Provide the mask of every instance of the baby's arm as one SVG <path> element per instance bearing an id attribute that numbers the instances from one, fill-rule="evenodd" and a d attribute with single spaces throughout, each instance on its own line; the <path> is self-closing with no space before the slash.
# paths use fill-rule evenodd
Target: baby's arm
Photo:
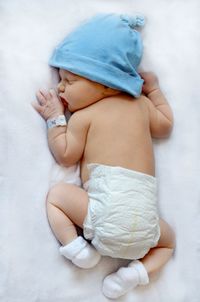
<path id="1" fill-rule="evenodd" d="M 61 165 L 66 166 L 70 166 L 78 162 L 81 158 L 83 154 L 85 146 L 87 134 L 89 126 L 88 120 L 86 115 L 81 111 L 76 111 L 71 117 L 69 121 L 67 126 L 63 127 L 55 127 L 48 130 L 48 139 L 49 147 L 55 158 L 57 162 Z"/>
<path id="2" fill-rule="evenodd" d="M 157 78 L 155 74 L 151 72 L 144 72 L 140 74 L 143 79 L 144 79 L 143 92 L 146 96 L 146 102 L 149 110 L 150 118 L 150 125 L 152 136 L 155 138 L 162 138 L 167 137 L 170 133 L 172 129 L 173 125 L 173 114 L 169 104 L 168 103 L 159 86 L 159 83 Z"/>
<path id="3" fill-rule="evenodd" d="M 89 124 L 87 114 L 85 114 L 81 111 L 76 111 L 71 117 L 67 126 L 59 126 L 52 128 L 48 129 L 48 141 L 49 147 L 57 162 L 61 165 L 66 166 L 70 166 L 74 164 L 79 161 L 82 156 L 84 150 L 88 128 L 89 128 Z M 41 91 L 43 92 L 37 92 L 37 96 L 39 104 L 33 104 L 34 107 L 42 117 L 46 120 L 54 118 L 64 114 L 64 107 L 62 103 L 59 99 L 55 92 L 51 90 L 50 92 Z"/>

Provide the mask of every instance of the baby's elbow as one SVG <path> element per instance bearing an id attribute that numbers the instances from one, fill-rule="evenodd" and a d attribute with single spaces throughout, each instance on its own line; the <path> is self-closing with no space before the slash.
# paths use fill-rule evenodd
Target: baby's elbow
<path id="1" fill-rule="evenodd" d="M 173 121 L 167 120 L 167 122 L 166 120 L 162 126 L 161 137 L 161 138 L 165 138 L 169 137 L 172 131 L 173 127 Z"/>
<path id="2" fill-rule="evenodd" d="M 65 160 L 67 159 L 59 158 L 61 159 L 57 160 L 57 163 L 61 166 L 66 168 L 71 166 L 71 164 L 67 161 Z"/>
<path id="3" fill-rule="evenodd" d="M 77 161 L 72 155 L 68 154 L 64 154 L 64 155 L 60 157 L 57 161 L 59 165 L 64 167 L 68 167 L 72 166 L 77 163 Z"/>
<path id="4" fill-rule="evenodd" d="M 61 159 L 58 161 L 56 162 L 61 166 L 67 168 L 73 165 L 74 164 L 72 164 L 68 161 L 67 160 L 62 158 L 63 159 Z"/>
<path id="5" fill-rule="evenodd" d="M 172 131 L 173 127 L 173 121 L 167 120 L 160 122 L 160 124 L 154 129 L 153 129 L 152 133 L 152 137 L 154 138 L 161 139 L 168 138 L 170 135 Z"/>
<path id="6" fill-rule="evenodd" d="M 68 160 L 64 155 L 58 154 L 55 156 L 54 157 L 58 165 L 65 167 L 71 166 L 70 165 Z"/>

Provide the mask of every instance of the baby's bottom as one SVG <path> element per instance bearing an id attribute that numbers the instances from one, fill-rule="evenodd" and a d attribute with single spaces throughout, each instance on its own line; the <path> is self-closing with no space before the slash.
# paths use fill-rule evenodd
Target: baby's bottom
<path id="1" fill-rule="evenodd" d="M 85 218 L 87 214 L 88 204 L 89 201 L 87 192 L 81 188 L 71 184 L 60 183 L 51 188 L 47 197 L 47 212 L 50 225 L 56 237 L 60 242 L 64 246 L 68 244 L 72 241 L 78 237 L 77 232 L 75 226 L 76 225 L 83 228 L 83 223 Z M 161 233 L 159 241 L 157 246 L 151 249 L 147 255 L 142 259 L 140 259 L 149 274 L 156 272 L 169 260 L 172 255 L 175 245 L 175 239 L 174 234 L 171 228 L 164 220 L 160 220 L 160 229 Z"/>

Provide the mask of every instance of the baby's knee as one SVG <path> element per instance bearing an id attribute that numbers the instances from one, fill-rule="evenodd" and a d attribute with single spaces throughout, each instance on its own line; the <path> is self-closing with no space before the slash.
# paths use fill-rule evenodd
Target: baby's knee
<path id="1" fill-rule="evenodd" d="M 64 190 L 64 188 L 65 184 L 63 183 L 59 183 L 57 184 L 50 188 L 50 189 L 48 193 L 46 201 L 47 201 L 47 205 L 49 203 L 54 205 L 56 206 L 59 201 L 64 197 L 62 196 L 66 194 L 66 190 Z"/>
<path id="2" fill-rule="evenodd" d="M 174 230 L 170 227 L 171 229 L 171 236 L 170 234 L 171 240 L 170 245 L 171 249 L 173 249 L 174 250 L 176 246 L 176 238 Z"/>
<path id="3" fill-rule="evenodd" d="M 159 241 L 159 245 L 163 247 L 165 247 L 174 250 L 176 246 L 176 238 L 175 233 L 171 226 L 165 221 L 161 219 L 160 220 L 160 224 L 161 236 Z"/>
<path id="4" fill-rule="evenodd" d="M 171 226 L 169 226 L 169 231 L 168 229 L 169 233 L 169 236 L 167 244 L 167 248 L 171 248 L 169 249 L 174 250 L 176 246 L 176 238 L 175 233 Z"/>

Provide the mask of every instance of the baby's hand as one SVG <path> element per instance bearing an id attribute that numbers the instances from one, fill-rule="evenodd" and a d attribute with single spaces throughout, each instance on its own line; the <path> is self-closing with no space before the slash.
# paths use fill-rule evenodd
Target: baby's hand
<path id="1" fill-rule="evenodd" d="M 56 93 L 53 89 L 52 89 L 48 92 L 44 90 L 39 90 L 36 94 L 38 102 L 38 103 L 33 102 L 32 104 L 36 111 L 46 120 L 52 118 L 58 117 L 59 115 L 63 115 L 65 110 L 64 111 L 64 106 L 63 104 L 60 100 Z"/>
<path id="2" fill-rule="evenodd" d="M 140 74 L 144 81 L 143 87 L 142 88 L 142 92 L 146 95 L 147 95 L 153 91 L 157 89 L 159 89 L 159 82 L 157 76 L 152 72 L 141 72 Z"/>

